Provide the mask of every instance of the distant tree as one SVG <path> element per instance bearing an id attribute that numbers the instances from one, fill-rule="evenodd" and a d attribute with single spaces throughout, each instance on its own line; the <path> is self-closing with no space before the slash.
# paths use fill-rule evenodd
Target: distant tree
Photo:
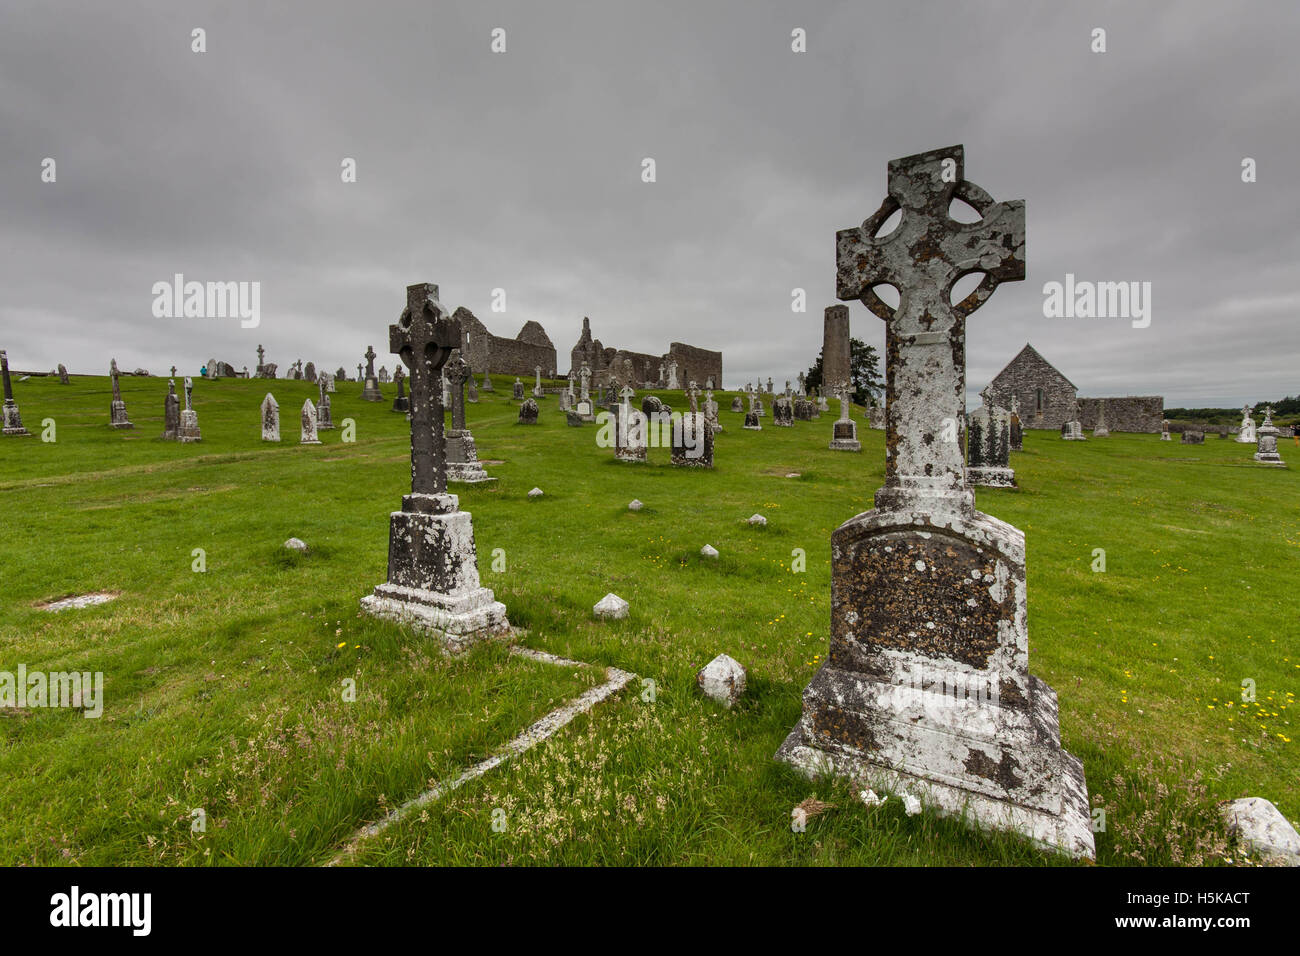
<path id="1" fill-rule="evenodd" d="M 874 348 L 855 338 L 850 338 L 850 374 L 853 391 L 853 403 L 867 406 L 869 397 L 874 401 L 883 393 L 884 383 L 879 371 L 879 356 Z M 816 362 L 807 372 L 805 381 L 808 391 L 823 386 L 823 354 L 819 352 Z M 829 398 L 834 397 L 833 389 L 838 383 L 827 383 L 823 393 Z"/>

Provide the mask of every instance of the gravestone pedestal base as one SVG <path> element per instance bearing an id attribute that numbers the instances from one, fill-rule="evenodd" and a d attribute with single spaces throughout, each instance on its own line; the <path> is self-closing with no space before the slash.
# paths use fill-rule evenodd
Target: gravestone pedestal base
<path id="1" fill-rule="evenodd" d="M 833 437 L 828 447 L 832 450 L 837 450 L 855 452 L 861 452 L 861 446 L 856 436 L 856 423 L 850 421 L 838 421 L 834 424 Z"/>
<path id="2" fill-rule="evenodd" d="M 970 466 L 967 471 L 968 480 L 971 485 L 990 487 L 1013 488 L 1017 487 L 1014 470 L 1010 467 L 990 466 Z"/>
<path id="3" fill-rule="evenodd" d="M 177 440 L 182 443 L 191 443 L 201 441 L 201 434 L 198 422 L 197 412 L 191 409 L 180 411 L 179 427 L 177 431 Z"/>
<path id="4" fill-rule="evenodd" d="M 384 401 L 377 378 L 372 376 L 367 376 L 364 382 L 363 391 L 361 396 L 363 400 L 375 402 Z"/>
<path id="5" fill-rule="evenodd" d="M 18 406 L 11 400 L 5 402 L 3 406 L 3 435 L 12 437 L 31 436 L 30 432 L 23 426 Z"/>
<path id="6" fill-rule="evenodd" d="M 993 517 L 930 501 L 913 509 L 867 511 L 847 521 L 832 534 L 832 627 L 828 659 L 803 694 L 803 716 L 775 756 L 805 773 L 850 776 L 863 785 L 916 795 L 944 814 L 965 815 L 978 826 L 1013 831 L 1077 858 L 1096 855 L 1082 764 L 1060 747 L 1057 696 L 1047 684 L 1029 674 L 1023 533 Z"/>
<path id="7" fill-rule="evenodd" d="M 456 495 L 410 495 L 403 498 L 403 511 L 391 513 L 388 579 L 360 602 L 364 614 L 404 624 L 439 641 L 448 653 L 458 653 L 479 642 L 511 635 L 504 604 L 496 601 L 492 591 L 480 585 L 470 513 L 459 512 Z"/>
<path id="8" fill-rule="evenodd" d="M 1069 441 L 1086 441 L 1087 439 L 1083 432 L 1081 424 L 1078 420 L 1063 423 L 1061 430 L 1061 439 Z"/>
<path id="9" fill-rule="evenodd" d="M 748 430 L 763 430 L 756 411 L 747 412 L 742 428 Z"/>
<path id="10" fill-rule="evenodd" d="M 469 430 L 451 430 L 447 431 L 446 442 L 447 461 L 446 466 L 446 476 L 448 481 L 474 484 L 491 482 L 497 480 L 488 475 L 477 458 L 475 442 Z"/>
<path id="11" fill-rule="evenodd" d="M 117 429 L 131 429 L 135 426 L 127 419 L 127 413 L 124 401 L 120 400 L 116 400 L 111 403 L 110 421 L 110 427 Z"/>

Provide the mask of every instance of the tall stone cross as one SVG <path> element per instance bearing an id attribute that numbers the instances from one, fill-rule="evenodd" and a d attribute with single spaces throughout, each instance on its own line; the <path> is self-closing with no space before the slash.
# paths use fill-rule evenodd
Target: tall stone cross
<path id="1" fill-rule="evenodd" d="M 264 364 L 264 348 L 260 343 L 257 349 L 258 359 L 258 370 L 260 371 Z"/>
<path id="2" fill-rule="evenodd" d="M 192 399 L 193 383 L 191 377 L 186 376 L 184 380 L 185 404 L 185 411 L 192 411 Z"/>
<path id="3" fill-rule="evenodd" d="M 446 495 L 446 454 L 444 432 L 444 414 L 440 385 L 441 369 L 461 340 L 460 321 L 451 318 L 439 302 L 437 285 L 422 283 L 407 287 L 407 305 L 397 324 L 390 326 L 390 350 L 399 356 L 410 371 L 410 404 L 412 460 L 412 497 Z M 418 503 L 407 499 L 404 510 L 420 510 Z"/>
<path id="4" fill-rule="evenodd" d="M 960 427 L 965 401 L 965 319 L 987 300 L 1000 282 L 1025 279 L 1025 201 L 996 202 L 980 187 L 964 179 L 964 150 L 959 145 L 889 161 L 888 195 L 878 210 L 859 227 L 837 231 L 837 299 L 859 299 L 876 315 L 886 321 L 887 415 L 886 485 L 876 495 L 877 509 L 945 502 L 963 511 L 973 510 L 973 496 L 966 481 Z M 975 272 L 984 272 L 983 281 L 958 304 L 950 304 L 951 289 L 960 278 Z M 948 214 L 953 198 L 962 199 L 983 217 L 976 223 L 960 223 Z M 900 302 L 895 310 L 878 297 L 874 288 L 886 284 L 896 287 Z M 876 234 L 897 210 L 903 211 L 897 228 L 883 237 Z"/>
<path id="5" fill-rule="evenodd" d="M 634 398 L 636 393 L 629 383 L 621 390 L 619 394 L 623 401 L 624 408 L 630 408 L 630 401 Z"/>
<path id="6" fill-rule="evenodd" d="M 699 413 L 699 397 L 697 383 L 691 380 L 688 385 L 688 393 L 692 414 Z"/>
<path id="7" fill-rule="evenodd" d="M 369 378 L 374 378 L 374 360 L 376 356 L 372 346 L 368 346 L 367 350 L 364 357 L 367 361 L 366 370 L 366 376 Z"/>
<path id="8" fill-rule="evenodd" d="M 115 359 L 111 359 L 110 372 L 113 397 L 113 401 L 121 401 L 121 397 L 119 379 L 119 371 Z"/>
<path id="9" fill-rule="evenodd" d="M 589 396 L 589 384 L 591 376 L 591 372 L 588 366 L 584 363 L 581 368 L 580 373 L 581 385 L 580 398 L 584 401 L 588 400 Z"/>
<path id="10" fill-rule="evenodd" d="M 465 431 L 465 416 L 464 386 L 470 375 L 470 368 L 458 350 L 455 355 L 446 364 L 446 376 L 449 382 L 450 390 L 453 430 Z"/>
<path id="11" fill-rule="evenodd" d="M 7 354 L 4 350 L 0 350 L 0 371 L 2 371 L 3 383 L 3 398 L 5 402 L 13 402 L 13 395 L 10 374 L 7 358 Z"/>

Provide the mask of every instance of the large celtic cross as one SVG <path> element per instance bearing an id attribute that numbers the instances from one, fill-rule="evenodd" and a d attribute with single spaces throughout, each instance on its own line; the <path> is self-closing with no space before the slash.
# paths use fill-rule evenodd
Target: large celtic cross
<path id="1" fill-rule="evenodd" d="M 438 287 L 427 282 L 407 287 L 407 305 L 397 324 L 390 326 L 390 350 L 399 356 L 410 371 L 410 402 L 412 461 L 412 495 L 439 495 L 446 493 L 446 456 L 444 432 L 444 414 L 440 382 L 441 368 L 461 340 L 460 322 L 450 317 L 438 301 Z"/>
<path id="2" fill-rule="evenodd" d="M 837 232 L 837 297 L 842 300 L 858 299 L 887 323 L 887 455 L 885 487 L 877 494 L 876 507 L 899 507 L 926 499 L 945 499 L 967 509 L 973 506 L 960 438 L 965 402 L 965 319 L 987 300 L 999 283 L 1025 278 L 1025 224 L 1023 199 L 996 203 L 983 189 L 964 179 L 964 151 L 960 145 L 889 161 L 888 195 L 879 209 L 860 226 Z M 952 288 L 965 275 L 983 271 L 982 283 L 958 303 L 950 303 Z M 976 223 L 961 223 L 952 218 L 948 210 L 954 198 L 962 199 L 983 217 Z M 874 290 L 881 285 L 894 285 L 900 298 L 898 308 L 891 308 Z M 887 220 L 901 209 L 901 222 L 885 236 L 876 235 Z"/>

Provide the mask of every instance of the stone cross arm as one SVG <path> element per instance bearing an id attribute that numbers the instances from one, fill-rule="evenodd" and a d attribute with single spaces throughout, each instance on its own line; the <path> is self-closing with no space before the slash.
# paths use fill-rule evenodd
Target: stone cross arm
<path id="1" fill-rule="evenodd" d="M 964 151 L 960 145 L 893 160 L 889 162 L 888 195 L 881 207 L 860 226 L 837 232 L 837 297 L 843 300 L 860 299 L 873 313 L 893 324 L 900 335 L 943 331 L 981 307 L 1000 282 L 1022 280 L 1025 276 L 1025 216 L 1023 200 L 996 202 L 982 188 L 964 179 Z M 965 275 L 977 272 L 986 274 L 981 284 L 958 304 L 949 303 L 953 285 Z M 951 217 L 949 208 L 954 198 L 966 202 L 983 217 L 975 223 L 961 223 Z M 873 290 L 884 283 L 899 290 L 899 308 L 890 308 Z M 901 218 L 896 228 L 884 235 L 876 235 L 888 219 L 901 209 Z"/>

